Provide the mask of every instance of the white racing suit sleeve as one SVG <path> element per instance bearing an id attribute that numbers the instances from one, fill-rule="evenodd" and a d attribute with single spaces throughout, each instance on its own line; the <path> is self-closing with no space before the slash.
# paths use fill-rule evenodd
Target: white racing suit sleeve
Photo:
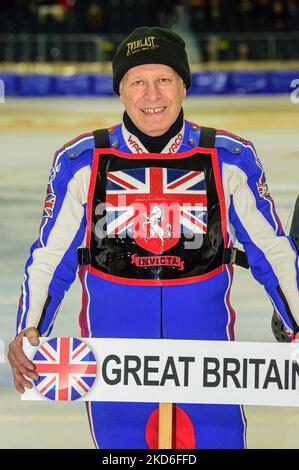
<path id="1" fill-rule="evenodd" d="M 86 189 L 83 184 L 88 178 L 89 167 L 83 167 L 74 174 L 70 161 L 63 149 L 56 153 L 50 173 L 43 215 L 39 231 L 39 237 L 31 247 L 29 257 L 25 267 L 24 281 L 22 285 L 17 318 L 17 334 L 29 327 L 36 327 L 42 335 L 46 336 L 50 333 L 61 302 L 66 292 L 75 278 L 78 265 L 77 258 L 77 249 L 82 243 L 85 233 L 85 212 L 86 202 L 83 194 Z"/>
<path id="2" fill-rule="evenodd" d="M 230 198 L 229 219 L 235 230 L 238 241 L 243 244 L 248 260 L 251 271 L 255 279 L 264 286 L 277 314 L 281 319 L 287 331 L 294 334 L 299 328 L 299 294 L 298 290 L 299 278 L 298 260 L 296 249 L 289 237 L 285 236 L 281 223 L 276 213 L 274 202 L 270 195 L 263 168 L 252 144 L 245 146 L 239 159 L 233 164 L 224 164 L 223 173 L 230 190 Z"/>

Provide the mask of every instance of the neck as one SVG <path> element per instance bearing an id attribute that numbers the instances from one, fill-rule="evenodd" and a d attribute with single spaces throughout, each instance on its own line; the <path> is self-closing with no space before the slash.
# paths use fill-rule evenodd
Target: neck
<path id="1" fill-rule="evenodd" d="M 160 153 L 167 144 L 175 135 L 179 133 L 183 125 L 183 111 L 182 108 L 179 114 L 174 122 L 168 130 L 163 134 L 159 136 L 150 136 L 146 134 L 139 130 L 130 118 L 126 111 L 122 119 L 127 130 L 138 138 L 147 150 L 148 152 L 153 153 Z"/>

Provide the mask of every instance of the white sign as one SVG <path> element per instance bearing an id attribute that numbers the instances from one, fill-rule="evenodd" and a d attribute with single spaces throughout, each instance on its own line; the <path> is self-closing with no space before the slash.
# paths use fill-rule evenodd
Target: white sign
<path id="1" fill-rule="evenodd" d="M 84 338 L 80 340 L 87 344 L 92 351 L 96 359 L 96 377 L 89 391 L 78 400 L 86 401 L 164 402 L 183 403 L 245 404 L 250 405 L 299 406 L 299 344 L 261 343 L 185 340 Z M 28 400 L 40 400 L 45 398 L 35 387 L 23 393 L 22 398 Z M 30 346 L 26 339 L 24 350 L 28 357 L 32 359 L 38 348 Z M 54 376 L 53 371 L 47 379 L 50 384 Z M 50 339 L 41 338 L 41 343 Z"/>

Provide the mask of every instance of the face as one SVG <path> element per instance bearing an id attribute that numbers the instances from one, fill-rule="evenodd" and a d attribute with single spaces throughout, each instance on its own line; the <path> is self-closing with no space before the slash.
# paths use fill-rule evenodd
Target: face
<path id="1" fill-rule="evenodd" d="M 123 78 L 120 87 L 120 98 L 129 116 L 136 126 L 144 133 L 150 136 L 158 136 L 164 134 L 169 129 L 176 119 L 182 106 L 182 102 L 186 94 L 186 89 L 182 79 L 171 67 L 160 64 L 145 64 L 129 69 Z"/>

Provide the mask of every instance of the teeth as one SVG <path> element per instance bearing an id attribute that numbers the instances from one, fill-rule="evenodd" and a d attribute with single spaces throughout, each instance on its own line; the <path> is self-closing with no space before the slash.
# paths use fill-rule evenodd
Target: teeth
<path id="1" fill-rule="evenodd" d="M 152 114 L 160 112 L 164 110 L 166 108 L 164 107 L 161 107 L 157 108 L 145 108 L 141 110 L 145 113 L 149 113 Z"/>

